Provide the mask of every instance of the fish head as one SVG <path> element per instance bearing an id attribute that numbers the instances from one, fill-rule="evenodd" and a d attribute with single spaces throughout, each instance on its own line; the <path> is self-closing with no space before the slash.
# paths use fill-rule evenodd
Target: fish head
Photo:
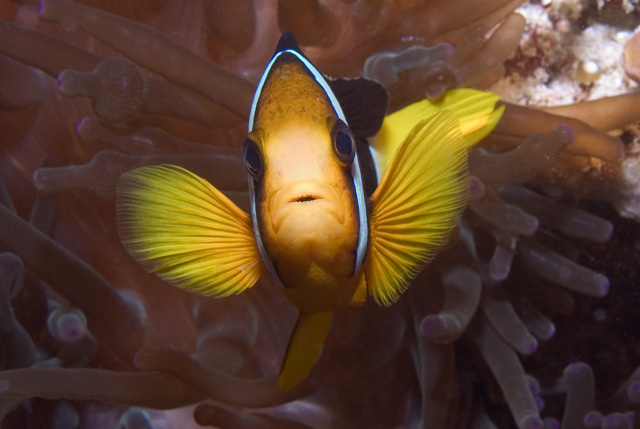
<path id="1" fill-rule="evenodd" d="M 262 259 L 274 278 L 291 290 L 302 290 L 307 298 L 293 299 L 298 307 L 306 307 L 301 301 L 322 299 L 349 302 L 354 290 L 352 278 L 360 271 L 358 261 L 366 242 L 366 214 L 362 192 L 354 174 L 359 178 L 355 138 L 325 80 L 306 59 L 294 50 L 278 52 L 267 69 L 256 94 L 250 122 L 250 132 L 245 140 L 243 159 L 248 170 L 254 231 Z"/>

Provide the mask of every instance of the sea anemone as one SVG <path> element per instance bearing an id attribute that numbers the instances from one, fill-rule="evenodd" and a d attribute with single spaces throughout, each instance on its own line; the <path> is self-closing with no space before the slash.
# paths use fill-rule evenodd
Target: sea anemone
<path id="1" fill-rule="evenodd" d="M 522 0 L 450 1 L 384 0 L 227 1 L 175 2 L 148 0 L 143 2 L 43 0 L 39 5 L 27 0 L 0 3 L 1 107 L 0 280 L 2 284 L 0 402 L 1 427 L 185 428 L 203 425 L 240 428 L 411 427 L 440 428 L 489 427 L 630 427 L 639 402 L 636 268 L 640 253 L 637 153 L 638 94 L 627 77 L 617 83 L 616 95 L 590 100 L 609 73 L 605 63 L 594 75 L 569 48 L 583 29 L 605 24 L 612 11 L 587 2 L 541 2 L 514 14 Z M 115 188 L 121 173 L 140 166 L 167 163 L 181 165 L 208 180 L 246 207 L 246 177 L 239 155 L 255 85 L 283 29 L 292 29 L 306 54 L 320 70 L 334 76 L 366 76 L 382 83 L 389 92 L 389 113 L 424 98 L 437 99 L 454 87 L 492 88 L 503 95 L 504 115 L 495 130 L 469 153 L 470 204 L 447 248 L 421 273 L 398 303 L 386 309 L 369 302 L 361 309 L 338 312 L 321 359 L 305 382 L 288 393 L 277 390 L 276 378 L 296 312 L 267 278 L 242 295 L 221 299 L 201 298 L 176 289 L 145 272 L 121 247 L 115 227 Z M 550 93 L 560 80 L 578 93 L 567 106 L 550 107 L 536 96 Z M 635 26 L 638 14 L 619 1 L 617 14 Z M 540 93 L 514 97 L 509 88 L 533 88 Z M 531 17 L 533 12 L 546 16 L 550 25 Z"/>

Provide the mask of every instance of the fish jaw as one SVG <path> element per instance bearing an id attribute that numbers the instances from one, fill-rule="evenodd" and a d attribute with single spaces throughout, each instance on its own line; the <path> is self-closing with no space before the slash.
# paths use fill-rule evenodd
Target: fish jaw
<path id="1" fill-rule="evenodd" d="M 306 284 L 313 288 L 315 284 L 331 287 L 354 276 L 354 257 L 358 239 L 358 221 L 352 196 L 347 188 L 334 187 L 328 184 L 312 181 L 295 184 L 281 188 L 272 193 L 270 197 L 262 201 L 262 233 L 266 248 L 277 269 L 279 277 L 288 288 Z"/>
<path id="2" fill-rule="evenodd" d="M 345 204 L 339 196 L 335 188 L 324 183 L 312 182 L 306 182 L 283 188 L 276 191 L 270 211 L 271 226 L 276 234 L 280 231 L 283 222 L 294 217 L 299 213 L 309 212 L 317 215 L 330 214 L 338 225 L 345 224 Z M 311 231 L 320 226 L 313 221 L 309 224 L 300 226 L 308 226 Z"/>

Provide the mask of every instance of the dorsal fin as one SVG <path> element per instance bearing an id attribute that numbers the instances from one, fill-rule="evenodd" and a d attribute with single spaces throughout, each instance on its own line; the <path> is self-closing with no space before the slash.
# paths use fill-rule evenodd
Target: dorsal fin
<path id="1" fill-rule="evenodd" d="M 301 50 L 293 34 L 289 30 L 285 30 L 282 34 L 279 40 L 275 50 L 274 55 L 282 51 L 288 50 L 292 50 L 304 55 Z"/>
<path id="2" fill-rule="evenodd" d="M 386 113 L 388 98 L 387 92 L 382 85 L 375 81 L 365 78 L 342 78 L 338 79 L 327 79 L 329 85 L 340 103 L 350 128 L 354 134 L 359 137 L 370 137 L 376 134 L 380 130 Z"/>

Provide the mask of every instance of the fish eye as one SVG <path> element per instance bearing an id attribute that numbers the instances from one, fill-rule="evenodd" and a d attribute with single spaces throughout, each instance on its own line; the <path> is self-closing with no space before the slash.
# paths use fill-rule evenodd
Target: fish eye
<path id="1" fill-rule="evenodd" d="M 254 141 L 249 138 L 246 138 L 244 144 L 242 157 L 246 168 L 249 173 L 256 180 L 261 180 L 264 173 L 264 166 L 262 157 L 259 149 Z"/>
<path id="2" fill-rule="evenodd" d="M 333 126 L 332 137 L 334 151 L 339 160 L 344 163 L 347 164 L 352 162 L 354 158 L 356 149 L 354 136 L 349 128 L 342 120 L 338 119 Z"/>

